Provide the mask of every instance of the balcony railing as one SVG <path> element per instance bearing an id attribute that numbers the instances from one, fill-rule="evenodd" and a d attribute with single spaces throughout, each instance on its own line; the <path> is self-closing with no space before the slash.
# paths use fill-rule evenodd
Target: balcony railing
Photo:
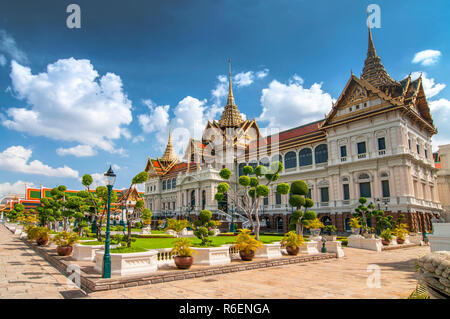
<path id="1" fill-rule="evenodd" d="M 347 157 L 341 157 L 341 162 L 345 162 L 347 159 Z"/>
<path id="2" fill-rule="evenodd" d="M 362 159 L 366 158 L 367 154 L 365 153 L 361 153 L 363 154 L 358 154 L 358 159 Z"/>
<path id="3" fill-rule="evenodd" d="M 386 150 L 379 150 L 378 153 L 379 156 L 382 156 L 386 154 Z"/>

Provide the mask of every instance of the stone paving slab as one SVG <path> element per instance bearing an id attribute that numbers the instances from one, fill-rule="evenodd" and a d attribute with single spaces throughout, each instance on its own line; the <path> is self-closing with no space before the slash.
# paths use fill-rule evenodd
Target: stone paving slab
<path id="1" fill-rule="evenodd" d="M 54 268 L 45 260 L 28 247 L 24 242 L 14 235 L 4 226 L 0 224 L 0 299 L 25 298 L 29 299 L 32 298 L 60 299 L 65 298 L 64 293 L 76 291 L 80 294 L 85 295 L 76 285 L 67 280 L 67 278 Z"/>

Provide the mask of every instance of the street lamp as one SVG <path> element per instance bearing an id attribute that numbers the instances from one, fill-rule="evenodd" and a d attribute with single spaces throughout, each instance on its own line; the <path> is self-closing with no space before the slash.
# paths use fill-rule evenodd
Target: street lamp
<path id="1" fill-rule="evenodd" d="M 116 174 L 115 174 L 110 166 L 108 170 L 104 175 L 106 184 L 108 191 L 107 219 L 106 231 L 105 246 L 105 251 L 103 259 L 103 269 L 102 278 L 111 278 L 111 267 L 110 244 L 110 217 L 111 195 L 112 189 L 116 178 Z"/>

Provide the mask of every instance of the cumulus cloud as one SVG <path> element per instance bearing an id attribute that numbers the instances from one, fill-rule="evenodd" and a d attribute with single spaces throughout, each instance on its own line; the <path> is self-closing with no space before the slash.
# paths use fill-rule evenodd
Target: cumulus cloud
<path id="1" fill-rule="evenodd" d="M 23 51 L 19 49 L 15 40 L 11 35 L 4 30 L 0 28 L 0 53 L 2 53 L 0 56 L 0 65 L 5 65 L 6 63 L 6 56 L 13 60 L 17 61 L 21 63 L 27 63 L 28 59 L 26 55 Z M 3 64 L 2 63 L 3 60 Z"/>
<path id="2" fill-rule="evenodd" d="M 334 101 L 329 93 L 323 92 L 321 83 L 313 83 L 309 89 L 303 86 L 304 81 L 301 77 L 294 75 L 287 84 L 274 80 L 269 85 L 269 87 L 262 90 L 261 103 L 263 110 L 261 114 L 256 120 L 268 123 L 268 127 L 275 128 L 282 130 L 290 128 L 316 120 L 323 119 L 325 114 L 329 111 Z"/>
<path id="3" fill-rule="evenodd" d="M 450 144 L 450 131 L 446 129 L 450 120 L 450 100 L 443 98 L 433 101 L 428 101 L 432 116 L 435 127 L 439 130 L 437 135 L 433 136 L 432 143 L 433 151 L 437 151 L 439 145 Z"/>
<path id="4" fill-rule="evenodd" d="M 412 63 L 419 63 L 424 66 L 427 66 L 432 65 L 437 63 L 441 55 L 441 52 L 437 50 L 433 50 L 429 49 L 428 50 L 424 50 L 417 53 L 415 55 L 412 61 Z"/>
<path id="5" fill-rule="evenodd" d="M 78 157 L 86 157 L 93 156 L 97 154 L 97 151 L 94 149 L 89 145 L 80 145 L 70 148 L 58 148 L 56 151 L 57 154 L 61 156 L 70 155 L 72 155 Z"/>
<path id="6" fill-rule="evenodd" d="M 26 182 L 19 180 L 12 184 L 8 182 L 0 184 L 0 198 L 8 194 L 14 194 L 25 195 L 25 186 L 31 187 L 35 187 L 36 186 L 34 183 L 30 182 Z"/>
<path id="7" fill-rule="evenodd" d="M 142 128 L 145 133 L 149 133 L 157 131 L 162 129 L 166 127 L 169 121 L 169 113 L 170 105 L 159 106 L 155 104 L 152 100 L 149 99 L 144 101 L 144 104 L 149 108 L 150 114 L 142 114 L 138 116 L 138 120 Z"/>
<path id="8" fill-rule="evenodd" d="M 12 80 L 12 86 L 18 98 L 26 101 L 28 107 L 18 108 L 8 108 L 7 117 L 3 121 L 3 125 L 11 129 L 37 136 L 44 136 L 55 140 L 72 141 L 102 149 L 109 152 L 123 154 L 124 150 L 115 150 L 113 140 L 122 137 L 130 137 L 129 132 L 124 127 L 132 122 L 131 102 L 123 91 L 121 78 L 113 73 L 108 73 L 100 77 L 89 60 L 69 58 L 60 60 L 47 66 L 46 72 L 32 74 L 31 69 L 13 61 L 11 65 L 12 69 L 10 76 Z"/>
<path id="9" fill-rule="evenodd" d="M 432 98 L 433 97 L 442 91 L 446 86 L 445 84 L 441 83 L 435 83 L 435 82 L 434 78 L 428 78 L 427 73 L 425 72 L 412 72 L 411 75 L 411 79 L 413 80 L 417 79 L 422 73 L 422 81 L 426 97 L 428 98 Z"/>
<path id="10" fill-rule="evenodd" d="M 0 153 L 0 169 L 3 170 L 12 171 L 29 174 L 34 174 L 57 177 L 65 177 L 78 178 L 78 171 L 74 170 L 67 166 L 57 168 L 53 168 L 37 160 L 29 161 L 31 157 L 32 153 L 32 149 L 27 149 L 22 146 L 11 146 Z"/>

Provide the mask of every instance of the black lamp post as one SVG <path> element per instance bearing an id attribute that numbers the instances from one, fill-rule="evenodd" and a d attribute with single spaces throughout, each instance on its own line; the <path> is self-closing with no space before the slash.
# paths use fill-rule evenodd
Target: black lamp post
<path id="1" fill-rule="evenodd" d="M 116 174 L 115 174 L 110 166 L 108 170 L 104 175 L 106 184 L 108 191 L 107 217 L 106 233 L 105 244 L 105 251 L 103 259 L 103 271 L 102 278 L 111 278 L 111 267 L 110 244 L 110 217 L 111 195 L 112 189 L 116 178 Z"/>

